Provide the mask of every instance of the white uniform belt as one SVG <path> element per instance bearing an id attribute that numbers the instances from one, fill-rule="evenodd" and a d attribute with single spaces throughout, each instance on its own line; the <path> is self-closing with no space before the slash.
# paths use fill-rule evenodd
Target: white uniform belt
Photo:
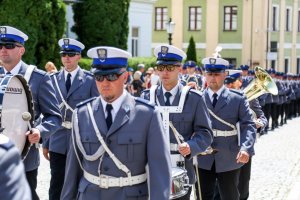
<path id="1" fill-rule="evenodd" d="M 178 151 L 178 147 L 179 149 L 178 145 L 179 144 L 170 143 L 170 151 Z"/>
<path id="2" fill-rule="evenodd" d="M 215 129 L 213 129 L 213 133 L 214 137 L 222 137 L 233 136 L 238 134 L 237 131 L 237 130 L 228 131 L 224 131 Z"/>
<path id="3" fill-rule="evenodd" d="M 128 177 L 119 177 L 119 178 L 105 175 L 95 176 L 89 173 L 84 170 L 84 176 L 86 179 L 89 182 L 99 186 L 100 188 L 104 188 L 106 189 L 112 187 L 122 187 L 134 185 L 142 183 L 146 181 L 147 179 L 147 175 L 146 173 L 139 175 Z"/>

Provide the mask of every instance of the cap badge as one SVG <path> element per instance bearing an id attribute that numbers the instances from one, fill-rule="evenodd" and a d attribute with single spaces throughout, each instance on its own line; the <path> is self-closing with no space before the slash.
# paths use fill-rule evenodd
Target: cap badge
<path id="1" fill-rule="evenodd" d="M 64 43 L 64 45 L 67 49 L 69 44 L 69 39 L 64 39 L 63 41 Z"/>
<path id="2" fill-rule="evenodd" d="M 216 58 L 210 58 L 209 61 L 210 64 L 215 65 L 216 63 Z"/>
<path id="3" fill-rule="evenodd" d="M 166 46 L 162 46 L 161 49 L 162 56 L 166 56 L 167 52 L 168 54 L 168 49 L 170 49 Z"/>
<path id="4" fill-rule="evenodd" d="M 6 31 L 6 27 L 0 27 L 0 31 L 1 37 L 5 37 Z M 3 34 L 5 35 L 2 35 Z"/>
<path id="5" fill-rule="evenodd" d="M 107 57 L 107 50 L 102 48 L 98 49 L 97 50 L 98 57 L 101 62 L 104 62 Z"/>

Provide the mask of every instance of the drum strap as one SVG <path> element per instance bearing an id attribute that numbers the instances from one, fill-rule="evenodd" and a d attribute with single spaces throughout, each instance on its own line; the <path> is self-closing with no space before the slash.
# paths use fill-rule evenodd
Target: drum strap
<path id="1" fill-rule="evenodd" d="M 61 109 L 62 109 L 64 105 L 66 108 L 66 110 L 70 110 L 71 112 L 75 112 L 74 111 L 68 104 L 65 100 L 62 94 L 59 86 L 58 83 L 57 79 L 55 75 L 53 75 L 54 81 L 59 94 L 62 101 L 62 102 L 59 107 Z"/>
<path id="2" fill-rule="evenodd" d="M 32 73 L 36 68 L 36 66 L 32 65 L 28 65 L 28 66 L 25 73 L 24 78 L 27 82 L 28 84 L 31 77 Z"/>

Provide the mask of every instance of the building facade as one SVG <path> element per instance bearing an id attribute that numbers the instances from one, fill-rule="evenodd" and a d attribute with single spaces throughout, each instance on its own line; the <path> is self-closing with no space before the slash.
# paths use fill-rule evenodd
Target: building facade
<path id="1" fill-rule="evenodd" d="M 168 35 L 166 32 L 166 23 L 171 18 L 175 24 L 175 30 L 172 36 L 172 43 L 185 51 L 192 36 L 196 44 L 197 54 L 199 60 L 207 56 L 211 56 L 217 46 L 221 46 L 223 49 L 221 53 L 222 57 L 228 60 L 237 67 L 242 64 L 247 64 L 252 67 L 258 65 L 267 68 L 271 67 L 279 71 L 295 73 L 299 73 L 300 69 L 300 0 L 243 0 L 239 1 L 233 0 L 159 0 L 154 4 L 153 21 L 153 25 L 152 48 L 161 43 L 168 43 Z"/>

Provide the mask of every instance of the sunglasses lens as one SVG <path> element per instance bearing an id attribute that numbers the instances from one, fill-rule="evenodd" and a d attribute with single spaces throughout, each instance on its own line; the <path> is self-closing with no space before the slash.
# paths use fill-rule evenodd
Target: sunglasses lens
<path id="1" fill-rule="evenodd" d="M 1 50 L 4 46 L 6 49 L 13 49 L 18 45 L 16 45 L 13 43 L 10 43 L 6 44 L 0 44 L 0 48 Z"/>
<path id="2" fill-rule="evenodd" d="M 167 71 L 174 71 L 175 67 L 176 66 L 171 65 L 167 65 L 169 66 L 166 66 Z"/>
<path id="3" fill-rule="evenodd" d="M 160 66 L 157 66 L 157 70 L 159 71 L 163 71 L 165 68 L 166 67 L 162 65 L 158 65 Z"/>
<path id="4" fill-rule="evenodd" d="M 114 81 L 118 79 L 121 75 L 115 74 L 110 74 L 106 75 L 95 75 L 95 79 L 100 82 L 104 81 L 104 79 L 108 80 L 109 81 Z"/>
<path id="5" fill-rule="evenodd" d="M 72 53 L 62 53 L 61 56 L 64 57 L 68 56 L 69 57 L 73 57 L 78 54 Z"/>

